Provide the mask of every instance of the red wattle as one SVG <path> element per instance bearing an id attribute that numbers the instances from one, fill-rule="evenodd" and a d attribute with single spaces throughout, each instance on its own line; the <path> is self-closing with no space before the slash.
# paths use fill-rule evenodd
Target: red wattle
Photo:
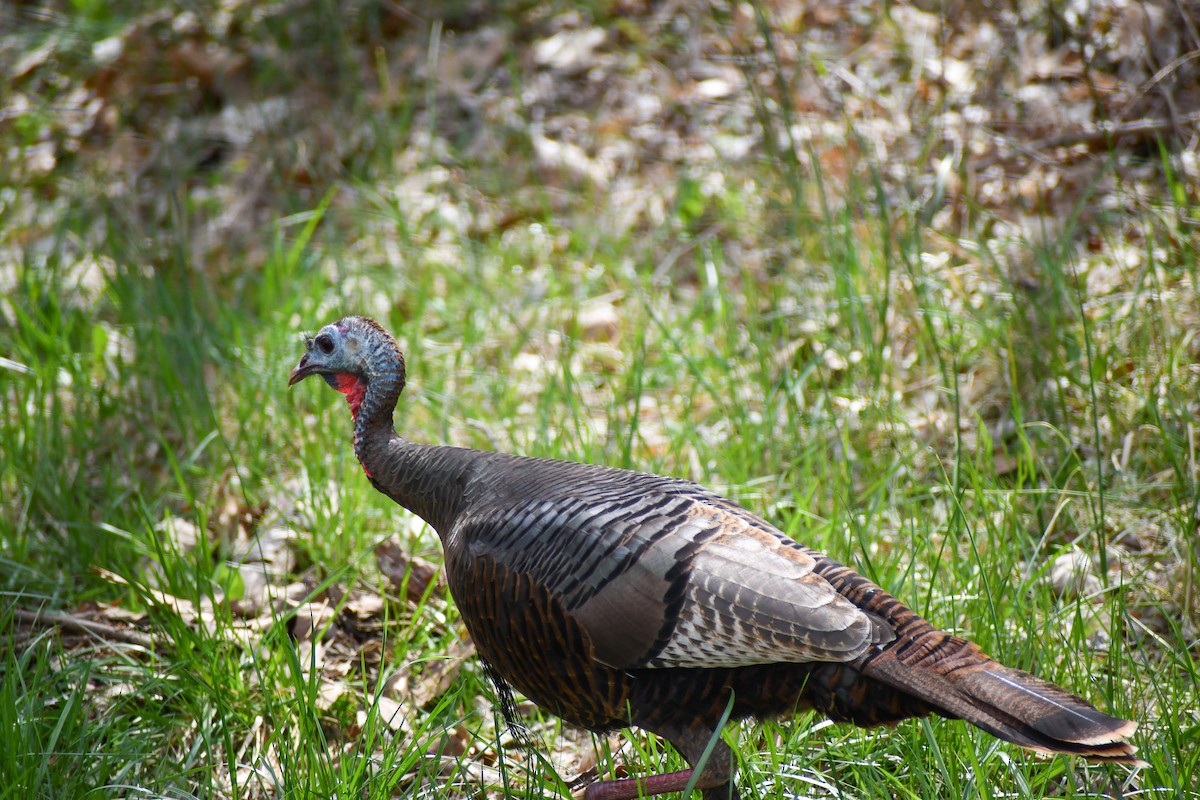
<path id="1" fill-rule="evenodd" d="M 367 388 L 366 383 L 360 377 L 347 373 L 337 374 L 337 390 L 347 395 L 347 399 L 353 417 L 356 418 Z"/>

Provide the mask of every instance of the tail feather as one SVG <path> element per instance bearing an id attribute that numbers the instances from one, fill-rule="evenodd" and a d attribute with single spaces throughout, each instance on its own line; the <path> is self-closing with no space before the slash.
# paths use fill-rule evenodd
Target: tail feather
<path id="1" fill-rule="evenodd" d="M 833 672 L 818 685 L 830 684 L 824 701 L 837 718 L 851 719 L 862 724 L 878 724 L 935 711 L 944 716 L 963 719 L 1004 740 L 1040 752 L 1078 754 L 1094 760 L 1141 764 L 1134 746 L 1127 741 L 1137 728 L 1137 723 L 1109 716 L 1063 689 L 1024 672 L 1007 668 L 990 659 L 977 645 L 937 629 L 866 578 L 814 551 L 808 551 L 817 562 L 816 570 L 844 596 L 875 617 L 895 635 L 891 641 L 853 666 L 861 675 L 876 682 L 874 689 Z M 903 695 L 899 696 L 878 690 L 883 685 Z"/>
<path id="2" fill-rule="evenodd" d="M 942 634 L 947 639 L 932 653 L 954 651 L 953 666 L 947 670 L 940 662 L 907 664 L 886 650 L 864 665 L 864 674 L 907 692 L 932 706 L 942 715 L 962 719 L 1004 740 L 1038 752 L 1077 754 L 1093 760 L 1140 764 L 1134 746 L 1126 740 L 1137 729 L 1137 723 L 1113 717 L 1098 710 L 1085 701 L 1054 685 L 1023 672 L 1005 667 L 993 661 L 970 643 Z"/>
<path id="3" fill-rule="evenodd" d="M 997 707 L 1006 707 L 1011 714 L 1052 739 L 1087 746 L 1101 746 L 1121 743 L 1137 729 L 1137 723 L 1116 718 L 1099 711 L 1081 699 L 1054 685 L 1021 671 L 1001 666 L 993 662 L 977 672 L 966 674 L 957 680 L 962 691 L 979 701 Z"/>

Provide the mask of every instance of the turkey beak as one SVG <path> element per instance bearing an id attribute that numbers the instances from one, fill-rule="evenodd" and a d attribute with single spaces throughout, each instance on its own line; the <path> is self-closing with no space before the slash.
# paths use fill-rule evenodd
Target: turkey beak
<path id="1" fill-rule="evenodd" d="M 289 387 L 294 385 L 304 379 L 317 372 L 317 365 L 309 363 L 309 354 L 305 353 L 302 357 L 299 363 L 296 367 L 290 374 L 288 382 Z"/>

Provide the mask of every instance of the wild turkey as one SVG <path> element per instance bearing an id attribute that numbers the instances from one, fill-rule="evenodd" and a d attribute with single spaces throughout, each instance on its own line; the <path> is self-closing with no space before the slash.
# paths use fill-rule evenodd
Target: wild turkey
<path id="1" fill-rule="evenodd" d="M 871 727 L 932 713 L 965 720 L 1002 739 L 1039 752 L 1079 754 L 1093 760 L 1138 763 L 1130 738 L 1137 723 L 1108 716 L 1057 686 L 994 662 L 972 643 L 938 630 L 864 577 L 789 538 L 751 512 L 689 481 L 605 467 L 408 442 L 394 431 L 393 412 L 405 382 L 405 362 L 396 341 L 379 323 L 365 317 L 347 316 L 310 337 L 289 386 L 315 374 L 347 396 L 354 421 L 354 451 L 375 488 L 426 520 L 442 538 L 449 587 L 488 671 L 568 722 L 598 731 L 633 725 L 667 738 L 694 769 L 711 741 L 716 743 L 694 784 L 706 800 L 734 798 L 732 751 L 717 737 L 722 718 L 770 717 L 810 706 L 837 720 Z M 693 776 L 687 771 L 594 783 L 585 789 L 585 800 L 620 800 L 684 790 Z"/>

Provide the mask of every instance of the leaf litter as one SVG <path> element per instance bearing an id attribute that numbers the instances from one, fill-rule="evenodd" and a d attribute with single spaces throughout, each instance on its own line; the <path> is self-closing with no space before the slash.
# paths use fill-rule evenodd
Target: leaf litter
<path id="1" fill-rule="evenodd" d="M 395 111 L 415 84 L 431 89 L 414 108 L 411 140 L 393 154 L 396 178 L 383 193 L 419 221 L 414 227 L 428 261 L 461 261 L 463 240 L 504 237 L 529 250 L 528 274 L 544 273 L 556 247 L 533 224 L 547 207 L 567 221 L 589 219 L 618 238 L 674 226 L 677 236 L 645 244 L 658 281 L 684 289 L 698 278 L 678 267 L 706 240 L 715 240 L 762 276 L 773 262 L 803 257 L 753 239 L 744 229 L 780 230 L 779 217 L 748 173 L 776 142 L 791 141 L 800 167 L 831 182 L 833 204 L 877 165 L 882 200 L 927 216 L 934 234 L 922 256 L 945 264 L 944 307 L 966 312 L 1007 291 L 983 265 L 991 249 L 1034 301 L 1045 285 L 1027 246 L 1072 233 L 1095 321 L 1130 318 L 1144 302 L 1178 307 L 1181 328 L 1200 328 L 1192 279 L 1164 267 L 1137 218 L 1128 218 L 1124 243 L 1097 239 L 1102 223 L 1123 209 L 1157 203 L 1163 176 L 1153 149 L 1163 140 L 1179 151 L 1179 191 L 1194 204 L 1200 192 L 1196 129 L 1200 126 L 1200 43 L 1191 6 L 1169 2 L 1070 2 L 1054 7 L 1061 19 L 1041 19 L 1045 4 L 1015 3 L 995 15 L 967 2 L 953 15 L 935 13 L 926 4 L 808 3 L 782 1 L 689 9 L 620 2 L 622 17 L 599 26 L 578 10 L 523 10 L 517 22 L 485 13 L 448 18 L 432 58 L 428 6 L 384 7 L 382 22 L 343 54 L 371 75 L 361 93 L 368 110 Z M 146 218 L 164 218 L 163 189 L 181 176 L 192 219 L 191 260 L 221 273 L 264 258 L 254 239 L 281 214 L 281 183 L 311 208 L 321 181 L 378 146 L 378 118 L 349 115 L 350 130 L 323 114 L 336 90 L 276 43 L 247 34 L 246 20 L 282 20 L 294 3 L 225 2 L 211 14 L 150 12 L 96 43 L 74 84 L 58 63 L 71 54 L 59 39 L 11 36 L 0 45 L 0 61 L 10 62 L 0 119 L 21 121 L 21 137 L 0 139 L 17 178 L 0 201 L 19 237 L 0 239 L 0 287 L 14 286 L 21 254 L 49 246 L 55 235 L 53 208 L 69 200 L 51 178 L 81 175 Z M 160 566 L 147 565 L 138 596 L 192 628 L 219 629 L 248 651 L 286 613 L 295 645 L 323 676 L 318 702 L 324 712 L 351 696 L 358 724 L 373 701 L 394 731 L 411 735 L 412 708 L 426 708 L 449 689 L 471 657 L 469 641 L 462 635 L 417 668 L 389 665 L 375 638 L 417 612 L 453 619 L 438 568 L 389 538 L 374 551 L 380 584 L 318 588 L 312 574 L 297 574 L 301 524 L 278 511 L 289 503 L 279 496 L 261 510 L 226 502 L 207 531 L 174 516 L 159 531 L 175 553 L 213 552 L 237 577 L 198 601 L 165 591 Z M 1065 596 L 1128 591 L 1131 613 L 1148 637 L 1182 637 L 1194 649 L 1200 612 L 1177 513 L 1151 517 L 1112 508 L 1110 574 L 1072 550 L 1055 557 L 1042 578 Z M 100 640 L 154 651 L 171 645 L 150 633 L 150 612 L 87 603 L 72 611 L 19 616 L 23 629 L 56 625 L 68 647 L 94 647 Z M 931 376 L 905 370 L 918 335 L 898 327 L 889 357 L 897 362 L 908 432 L 940 450 L 958 433 L 972 446 L 978 432 L 957 430 Z M 622 297 L 585 305 L 573 324 L 592 349 L 579 351 L 571 371 L 579 376 L 620 369 L 626 328 Z M 673 419 L 707 416 L 713 400 L 649 393 L 623 415 L 637 415 L 642 453 L 663 458 L 675 444 Z M 475 163 L 492 161 L 526 143 L 529 157 L 512 178 L 517 191 L 489 191 L 466 179 L 452 141 Z M 856 353 L 827 344 L 841 321 L 827 313 L 810 339 L 798 329 L 780 364 L 811 348 L 833 375 L 849 371 Z M 1007 424 L 987 408 L 1002 389 L 1003 369 L 984 366 L 971 375 L 965 397 L 997 433 Z M 532 398 L 559 358 L 555 341 L 534 341 L 516 359 Z M 593 768 L 591 737 L 559 728 L 553 748 L 565 775 Z M 265 62 L 298 67 L 302 79 L 288 91 L 260 97 L 251 76 Z M 81 259 L 80 306 L 89 308 L 115 264 Z M 1145 446 L 1132 432 L 1120 442 L 1088 442 L 1096 452 L 1114 452 L 1118 482 Z M 742 195 L 744 224 L 709 224 L 708 209 L 732 193 Z M 485 747 L 471 758 L 472 783 L 495 784 L 496 753 Z M 372 699 L 353 678 L 360 663 L 388 673 L 385 692 Z M 455 759 L 489 738 L 448 730 L 443 752 Z M 858 395 L 835 398 L 850 427 L 872 402 Z M 381 228 L 362 247 L 386 253 L 394 230 Z M 605 408 L 605 389 L 583 386 L 589 408 Z M 1139 367 L 1112 376 L 1136 394 Z M 699 456 L 686 446 L 674 456 L 695 473 Z M 1195 244 L 1195 221 L 1179 220 L 1177 235 Z M 1002 475 L 1018 468 L 1016 459 L 1001 451 Z M 1144 279 L 1158 287 L 1153 295 L 1131 292 Z M 1192 337 L 1188 360 L 1200 359 L 1200 339 Z M 0 315 L 13 318 L 11 301 L 0 298 Z M 599 208 L 576 198 L 603 194 Z M 900 293 L 919 288 L 901 276 Z M 111 357 L 131 358 L 131 344 Z"/>

